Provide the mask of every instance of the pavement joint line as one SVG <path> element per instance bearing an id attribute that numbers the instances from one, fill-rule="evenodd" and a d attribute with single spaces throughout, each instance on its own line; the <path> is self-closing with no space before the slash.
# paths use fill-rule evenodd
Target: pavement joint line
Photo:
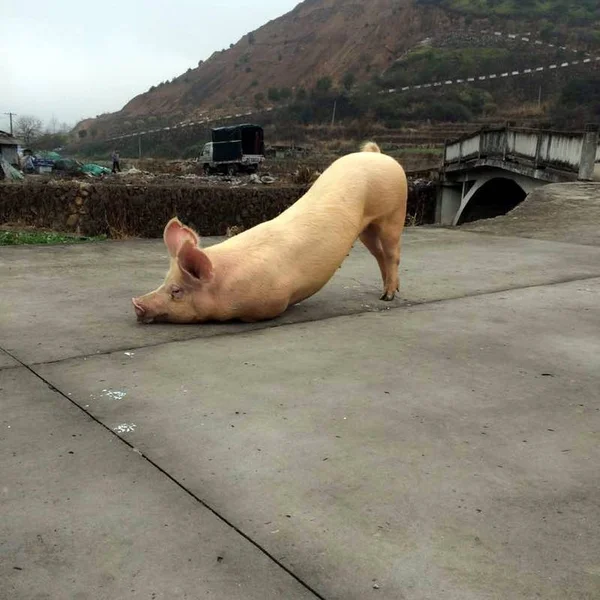
<path id="1" fill-rule="evenodd" d="M 13 369 L 17 369 L 22 367 L 21 363 L 19 362 L 20 363 L 7 365 L 3 367 L 0 367 L 0 373 L 6 370 Z M 15 360 L 12 355 L 10 355 L 7 351 L 0 347 L 0 352 L 3 353 L 7 356 L 14 360 Z"/>
<path id="2" fill-rule="evenodd" d="M 321 319 L 309 320 L 255 327 L 244 331 L 229 332 L 225 331 L 206 336 L 199 335 L 179 340 L 170 340 L 139 346 L 123 346 L 97 353 L 77 355 L 43 362 L 34 362 L 28 365 L 5 350 L 6 354 L 24 366 L 31 367 L 54 365 L 73 360 L 84 359 L 90 359 L 126 351 L 136 351 L 148 348 L 157 348 L 171 344 L 205 339 L 209 340 L 215 338 L 249 336 L 263 331 L 285 327 L 291 327 L 313 323 L 331 321 L 344 318 L 386 313 L 390 311 L 404 310 L 432 305 L 437 305 L 469 298 L 476 298 L 510 292 L 574 283 L 578 281 L 588 281 L 600 278 L 600 270 L 597 274 L 580 277 L 569 278 L 523 286 L 503 288 L 433 300 L 415 301 L 403 301 L 403 305 L 368 311 L 360 311 L 326 317 Z M 203 327 L 199 323 L 196 327 Z M 15 368 L 10 366 L 4 368 Z"/>
<path id="3" fill-rule="evenodd" d="M 59 395 L 85 414 L 93 421 L 138 454 L 147 462 L 161 473 L 185 493 L 210 512 L 231 529 L 248 542 L 290 576 L 304 588 L 320 600 L 328 600 L 286 566 L 264 547 L 243 531 L 209 504 L 185 486 L 152 459 L 141 451 L 130 442 L 120 436 L 91 413 L 41 375 L 32 367 L 23 362 L 4 348 L 0 349 L 47 386 L 50 390 Z"/>

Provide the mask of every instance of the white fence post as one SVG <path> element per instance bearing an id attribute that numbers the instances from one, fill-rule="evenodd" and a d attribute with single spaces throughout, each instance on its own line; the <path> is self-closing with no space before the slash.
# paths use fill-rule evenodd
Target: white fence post
<path id="1" fill-rule="evenodd" d="M 598 144 L 598 125 L 588 125 L 585 130 L 582 147 L 578 177 L 579 180 L 588 181 L 593 180 L 596 155 Z"/>

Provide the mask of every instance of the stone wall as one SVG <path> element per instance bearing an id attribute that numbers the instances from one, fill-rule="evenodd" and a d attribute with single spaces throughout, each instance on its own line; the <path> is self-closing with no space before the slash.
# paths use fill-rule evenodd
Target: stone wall
<path id="1" fill-rule="evenodd" d="M 0 185 L 0 223 L 14 223 L 89 236 L 106 235 L 112 238 L 137 237 L 160 238 L 165 223 L 175 215 L 205 236 L 224 236 L 228 227 L 240 226 L 246 229 L 276 216 L 295 202 L 306 190 L 305 186 L 290 185 L 286 186 L 264 185 L 236 187 L 204 186 L 175 182 L 161 185 L 91 183 L 79 181 L 51 181 L 45 182 L 5 183 Z M 407 222 L 414 225 L 433 222 L 435 207 L 435 185 L 411 183 Z"/>

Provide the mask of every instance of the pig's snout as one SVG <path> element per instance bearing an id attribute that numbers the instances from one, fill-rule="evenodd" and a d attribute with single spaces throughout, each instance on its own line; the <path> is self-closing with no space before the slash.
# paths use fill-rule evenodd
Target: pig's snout
<path id="1" fill-rule="evenodd" d="M 144 323 L 148 323 L 152 322 L 152 318 L 147 316 L 148 309 L 136 298 L 132 298 L 132 302 L 138 321 Z"/>
<path id="2" fill-rule="evenodd" d="M 136 314 L 139 318 L 143 317 L 145 315 L 146 311 L 145 307 L 135 298 L 132 298 L 132 303 L 134 307 Z"/>

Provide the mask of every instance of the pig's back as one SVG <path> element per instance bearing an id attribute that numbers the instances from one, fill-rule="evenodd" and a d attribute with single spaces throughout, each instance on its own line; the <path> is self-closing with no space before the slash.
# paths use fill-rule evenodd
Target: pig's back
<path id="1" fill-rule="evenodd" d="M 329 281 L 346 257 L 357 237 L 369 223 L 401 208 L 406 199 L 406 178 L 402 167 L 391 157 L 377 153 L 356 153 L 340 158 L 330 166 L 303 197 L 271 222 L 270 228 L 278 233 L 284 243 L 280 249 L 280 260 L 287 261 L 294 276 L 298 288 L 291 302 L 297 302 L 317 292 Z"/>
<path id="2" fill-rule="evenodd" d="M 376 153 L 356 153 L 339 158 L 324 172 L 307 193 L 277 217 L 207 249 L 208 255 L 225 259 L 230 269 L 239 270 L 239 279 L 261 284 L 262 289 L 289 289 L 290 305 L 315 294 L 328 282 L 342 263 L 359 234 L 371 221 L 397 209 L 406 190 L 406 179 L 401 166 L 391 157 Z"/>
<path id="3" fill-rule="evenodd" d="M 366 216 L 370 218 L 393 212 L 402 201 L 402 197 L 406 192 L 406 176 L 400 164 L 393 158 L 384 154 L 368 152 L 360 152 L 344 156 L 332 163 L 317 180 L 305 195 L 275 219 L 287 222 L 298 219 L 313 221 L 323 218 L 327 223 L 335 218 L 346 219 Z"/>

